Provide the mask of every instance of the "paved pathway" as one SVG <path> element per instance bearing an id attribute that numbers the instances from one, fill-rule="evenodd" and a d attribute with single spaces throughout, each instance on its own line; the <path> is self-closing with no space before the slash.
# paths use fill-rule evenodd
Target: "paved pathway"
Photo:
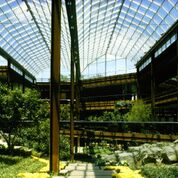
<path id="1" fill-rule="evenodd" d="M 114 172 L 110 171 L 107 171 L 100 169 L 93 164 L 89 163 L 72 163 L 70 164 L 65 168 L 64 173 L 65 171 L 69 171 L 69 172 L 67 176 L 58 176 L 52 178 L 109 178 L 113 177 L 110 175 Z"/>

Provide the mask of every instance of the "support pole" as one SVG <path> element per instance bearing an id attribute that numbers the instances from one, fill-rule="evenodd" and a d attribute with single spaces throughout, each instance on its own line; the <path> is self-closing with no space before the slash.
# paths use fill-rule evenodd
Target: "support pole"
<path id="1" fill-rule="evenodd" d="M 9 60 L 7 60 L 8 69 L 7 74 L 7 83 L 10 88 L 11 82 L 11 78 L 10 80 L 11 76 L 11 67 L 10 66 L 11 64 Z"/>
<path id="2" fill-rule="evenodd" d="M 59 119 L 60 121 L 59 112 L 59 107 L 60 105 L 59 100 L 60 102 L 59 93 L 60 73 L 60 61 L 61 55 L 60 57 L 61 45 L 61 0 L 52 0 L 52 22 L 51 43 L 51 74 L 50 95 L 50 107 L 51 111 L 50 116 L 50 172 L 54 173 L 54 175 L 57 175 L 59 171 Z"/>
<path id="3" fill-rule="evenodd" d="M 78 135 L 77 140 L 77 144 L 78 150 L 77 150 L 79 154 L 80 152 L 80 137 Z"/>
<path id="4" fill-rule="evenodd" d="M 176 52 L 177 54 L 176 53 L 177 59 L 177 120 L 175 121 L 178 121 L 178 30 L 177 28 L 177 33 L 176 46 Z"/>
<path id="5" fill-rule="evenodd" d="M 137 95 L 138 99 L 141 99 L 141 95 L 140 90 L 141 92 L 140 87 L 140 74 L 139 67 L 137 67 L 137 73 L 136 74 L 137 78 L 136 82 L 137 86 Z"/>
<path id="6" fill-rule="evenodd" d="M 155 79 L 154 64 L 154 54 L 152 55 L 151 68 L 151 102 L 152 114 L 155 120 Z"/>
<path id="7" fill-rule="evenodd" d="M 74 159 L 74 150 L 73 152 L 74 144 L 74 60 L 75 62 L 74 56 L 73 41 L 72 39 L 71 41 L 71 93 L 70 108 L 70 160 L 73 161 Z"/>
<path id="8" fill-rule="evenodd" d="M 105 53 L 105 78 L 107 75 L 107 58 L 106 60 L 107 55 Z"/>
<path id="9" fill-rule="evenodd" d="M 79 88 L 80 70 L 79 54 L 78 39 L 77 25 L 76 8 L 76 4 L 75 0 L 65 0 L 67 13 L 68 17 L 69 27 L 71 38 L 71 90 L 70 113 L 70 152 L 70 158 L 72 162 L 74 159 L 74 150 L 73 152 L 74 144 L 74 105 L 74 96 L 75 98 L 74 91 L 74 69 L 76 69 L 76 77 L 77 91 Z M 79 96 L 77 99 L 77 102 L 79 102 Z"/>
<path id="10" fill-rule="evenodd" d="M 23 71 L 23 75 L 22 78 L 23 76 L 22 89 L 23 94 L 25 91 L 25 73 Z"/>
<path id="11" fill-rule="evenodd" d="M 80 120 L 80 83 L 79 79 L 76 79 L 76 106 L 75 104 L 76 108 L 75 106 L 76 114 L 76 120 Z"/>

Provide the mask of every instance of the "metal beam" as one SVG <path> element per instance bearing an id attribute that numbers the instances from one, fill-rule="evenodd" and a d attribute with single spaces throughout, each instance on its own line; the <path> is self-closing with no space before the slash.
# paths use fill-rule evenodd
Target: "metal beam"
<path id="1" fill-rule="evenodd" d="M 177 63 L 177 118 L 176 118 L 178 122 L 178 26 L 177 28 L 177 34 L 176 45 L 176 49 Z"/>
<path id="2" fill-rule="evenodd" d="M 156 50 L 166 41 L 169 37 L 175 33 L 176 33 L 178 26 L 178 19 L 167 31 L 151 48 L 141 59 L 141 60 L 138 61 L 136 65 L 137 69 L 138 68 L 144 63 L 147 58 L 148 58 L 152 55 L 153 55 Z"/>
<path id="3" fill-rule="evenodd" d="M 152 55 L 151 68 L 151 102 L 152 114 L 154 118 L 155 116 L 155 74 L 154 70 L 155 72 L 154 65 L 154 55 Z"/>
<path id="4" fill-rule="evenodd" d="M 74 96 L 75 98 L 74 93 L 74 51 L 73 46 L 74 44 L 72 39 L 71 41 L 71 93 L 70 108 L 70 160 L 73 161 L 74 159 L 74 150 L 73 152 L 74 144 Z"/>
<path id="5" fill-rule="evenodd" d="M 9 64 L 11 63 L 12 64 L 17 67 L 17 68 L 23 72 L 32 79 L 35 80 L 37 79 L 26 69 L 20 64 L 10 55 L 2 48 L 0 46 L 0 56 L 1 56 L 7 60 Z"/>
<path id="6" fill-rule="evenodd" d="M 65 0 L 66 4 L 66 8 L 68 17 L 69 27 L 71 37 L 71 41 L 72 39 L 74 43 L 74 46 L 72 46 L 74 51 L 75 64 L 76 70 L 76 75 L 77 73 L 76 78 L 78 80 L 80 80 L 81 75 L 80 68 L 79 50 L 78 43 L 78 34 L 77 25 L 76 8 L 76 4 L 75 0 Z"/>
<path id="7" fill-rule="evenodd" d="M 72 162 L 74 159 L 74 150 L 73 152 L 74 144 L 74 109 L 75 111 L 74 102 L 74 96 L 75 98 L 74 89 L 74 67 L 76 70 L 76 77 L 77 95 L 76 93 L 77 99 L 77 103 L 80 103 L 79 102 L 79 93 L 80 87 L 79 89 L 80 83 L 80 67 L 79 56 L 78 39 L 77 24 L 76 9 L 76 5 L 75 0 L 67 0 L 65 1 L 66 5 L 67 13 L 69 25 L 70 34 L 71 38 L 71 92 L 70 111 L 70 158 Z M 77 105 L 78 108 L 78 104 Z"/>
<path id="8" fill-rule="evenodd" d="M 25 3 L 28 9 L 28 10 L 30 13 L 32 17 L 32 18 L 34 21 L 39 32 L 42 37 L 43 40 L 46 46 L 49 51 L 50 52 L 51 52 L 50 47 L 49 49 L 48 43 L 47 43 L 45 38 L 38 23 L 35 16 L 32 11 L 30 6 L 27 0 L 23 0 Z"/>
<path id="9" fill-rule="evenodd" d="M 75 137 L 85 138 L 88 139 L 91 134 L 92 136 L 92 138 L 95 139 L 106 139 L 111 140 L 116 139 L 114 140 L 132 141 L 144 142 L 148 142 L 169 141 L 174 141 L 178 139 L 178 135 L 158 134 L 153 134 L 137 133 L 135 132 L 125 133 L 102 131 L 86 130 L 86 129 L 82 131 L 80 130 L 74 130 L 74 133 Z M 67 130 L 61 130 L 60 133 L 64 135 L 69 135 L 69 130 L 65 129 Z M 91 137 L 90 138 L 91 140 Z"/>
<path id="10" fill-rule="evenodd" d="M 51 45 L 51 72 L 50 99 L 50 107 L 51 111 L 50 116 L 50 163 L 50 172 L 52 172 L 56 175 L 58 174 L 59 170 L 59 122 L 60 118 L 59 114 L 60 102 L 59 98 L 60 76 L 60 64 L 61 58 L 60 54 L 61 48 L 61 0 L 52 0 L 52 20 Z"/>

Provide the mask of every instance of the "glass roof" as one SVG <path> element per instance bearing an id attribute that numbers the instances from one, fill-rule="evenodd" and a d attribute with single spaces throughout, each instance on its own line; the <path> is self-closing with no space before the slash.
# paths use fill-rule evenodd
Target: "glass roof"
<path id="1" fill-rule="evenodd" d="M 91 74 L 93 70 L 89 70 L 93 66 L 102 64 L 103 66 L 112 65 L 108 68 L 113 69 L 113 74 L 121 73 L 125 72 L 129 72 L 129 69 L 135 69 L 134 65 L 153 45 L 172 25 L 178 18 L 178 0 L 92 0 L 76 0 L 77 23 L 78 29 L 78 38 L 80 62 L 81 73 L 86 76 L 86 71 Z M 31 73 L 36 76 L 50 67 L 51 37 L 51 0 L 1 0 L 0 7 L 0 46 Z M 68 21 L 65 3 L 65 0 L 62 0 L 62 27 L 61 46 L 62 70 L 69 74 L 70 70 L 70 37 Z M 106 74 L 106 66 L 103 72 L 105 71 Z M 108 62 L 115 60 L 115 62 Z M 118 68 L 116 64 L 119 64 Z"/>

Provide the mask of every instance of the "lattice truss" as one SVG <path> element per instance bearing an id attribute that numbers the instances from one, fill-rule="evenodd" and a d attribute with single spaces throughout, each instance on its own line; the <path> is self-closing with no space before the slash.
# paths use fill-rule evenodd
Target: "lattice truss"
<path id="1" fill-rule="evenodd" d="M 178 18 L 178 0 L 76 0 L 77 21 L 78 31 L 78 37 L 81 73 L 83 72 L 94 62 L 107 55 L 114 56 L 114 60 L 118 60 L 123 59 L 127 60 L 127 67 L 129 68 L 131 63 L 135 64 L 171 26 Z M 51 0 L 0 0 L 0 47 L 2 48 L 34 75 L 36 75 L 45 69 L 50 67 L 51 37 Z M 70 36 L 66 10 L 65 4 L 65 0 L 62 0 L 62 23 L 61 46 L 61 53 L 62 63 L 61 67 L 70 72 Z M 106 58 L 105 61 L 110 60 Z"/>

